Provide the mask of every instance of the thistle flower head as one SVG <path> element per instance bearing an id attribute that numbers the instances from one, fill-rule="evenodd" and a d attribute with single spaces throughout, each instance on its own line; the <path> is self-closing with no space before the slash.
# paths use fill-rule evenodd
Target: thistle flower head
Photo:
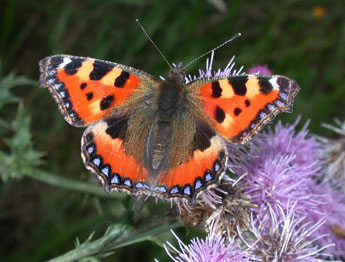
<path id="1" fill-rule="evenodd" d="M 167 253 L 172 260 L 176 262 L 245 262 L 249 261 L 248 255 L 246 251 L 242 251 L 239 245 L 232 239 L 227 242 L 224 238 L 220 236 L 215 234 L 213 230 L 204 239 L 196 238 L 192 239 L 190 244 L 186 245 L 182 241 L 173 231 L 171 231 L 174 236 L 178 242 L 179 250 L 172 245 L 168 242 L 164 246 Z M 169 246 L 177 255 L 173 255 L 168 249 Z"/>
<path id="2" fill-rule="evenodd" d="M 237 175 L 248 174 L 240 181 L 240 185 L 244 188 L 244 194 L 251 196 L 253 203 L 260 207 L 257 211 L 258 217 L 262 217 L 267 213 L 266 209 L 268 204 L 276 211 L 279 204 L 288 209 L 290 203 L 297 202 L 301 209 L 312 209 L 317 205 L 310 195 L 310 187 L 311 183 L 314 185 L 312 177 L 317 176 L 322 164 L 321 160 L 321 153 L 318 148 L 319 144 L 313 137 L 308 136 L 308 132 L 305 127 L 300 132 L 296 133 L 294 129 L 296 123 L 290 126 L 284 126 L 279 122 L 274 131 L 270 130 L 255 137 L 249 147 L 238 150 L 232 146 L 229 146 L 229 150 L 236 156 L 230 159 L 230 163 L 229 168 Z"/>
<path id="3" fill-rule="evenodd" d="M 301 217 L 296 212 L 298 208 L 297 203 L 293 203 L 286 211 L 279 204 L 278 209 L 274 210 L 269 204 L 267 212 L 261 221 L 252 219 L 252 231 L 257 240 L 255 245 L 247 251 L 262 261 L 285 262 L 296 262 L 301 261 L 305 262 L 328 261 L 332 256 L 324 253 L 324 250 L 334 244 L 329 244 L 321 247 L 315 244 L 316 241 L 324 237 L 323 235 L 317 235 L 319 236 L 311 240 L 310 235 L 321 227 L 326 220 L 322 219 L 313 223 L 305 216 Z"/>
<path id="4" fill-rule="evenodd" d="M 272 75 L 272 72 L 267 66 L 263 65 L 257 65 L 252 67 L 248 70 L 248 72 L 246 73 L 251 74 L 255 74 L 268 75 Z"/>
<path id="5" fill-rule="evenodd" d="M 316 184 L 316 182 L 312 193 L 316 198 L 319 203 L 316 210 L 308 210 L 307 212 L 309 219 L 313 221 L 314 223 L 321 219 L 325 219 L 325 223 L 321 225 L 318 229 L 313 235 L 315 237 L 319 235 L 325 235 L 325 237 L 318 239 L 317 243 L 322 246 L 326 245 L 330 243 L 335 243 L 335 245 L 327 247 L 327 252 L 328 252 L 339 258 L 341 257 L 345 257 L 345 236 L 340 232 L 345 232 L 345 197 L 342 192 L 338 190 L 333 188 L 329 183 L 322 183 Z"/>
<path id="6" fill-rule="evenodd" d="M 339 135 L 339 138 L 333 139 L 325 138 L 320 136 L 319 139 L 323 145 L 324 151 L 323 150 L 325 163 L 324 168 L 324 180 L 329 182 L 341 190 L 345 193 L 345 122 L 340 122 L 339 120 L 335 120 L 336 124 L 335 126 L 329 125 L 324 123 L 323 126 L 333 131 Z"/>
<path id="7" fill-rule="evenodd" d="M 202 196 L 190 210 L 181 209 L 181 218 L 187 225 L 200 228 L 206 232 L 210 232 L 213 230 L 216 234 L 225 236 L 231 238 L 235 236 L 239 230 L 246 230 L 249 228 L 250 220 L 249 216 L 250 212 L 250 208 L 256 207 L 251 201 L 250 197 L 242 193 L 242 188 L 236 185 L 236 181 L 223 181 L 217 187 L 207 190 L 206 193 L 201 193 Z M 211 196 L 212 197 L 221 201 L 210 203 Z"/>
<path id="8" fill-rule="evenodd" d="M 207 78 L 219 76 L 223 76 L 238 75 L 242 74 L 243 67 L 242 65 L 239 69 L 235 69 L 235 67 L 236 63 L 234 62 L 235 58 L 235 56 L 232 57 L 224 69 L 216 69 L 218 70 L 213 69 L 214 51 L 213 51 L 210 58 L 207 58 L 206 64 L 206 68 L 205 70 L 201 69 L 199 69 L 199 75 L 194 75 L 188 74 L 186 77 L 186 83 L 188 83 L 196 80 L 199 79 Z"/>
<path id="9" fill-rule="evenodd" d="M 314 166 L 318 169 L 321 169 L 322 163 L 322 150 L 321 143 L 313 136 L 309 132 L 307 128 L 309 124 L 309 120 L 298 133 L 295 129 L 300 120 L 300 115 L 292 125 L 283 125 L 280 120 L 274 127 L 274 129 L 268 127 L 267 131 L 257 135 L 254 140 L 258 147 L 262 147 L 273 152 L 277 154 L 278 153 L 290 155 L 292 154 L 296 156 L 295 157 L 291 164 L 296 164 L 300 166 Z"/>

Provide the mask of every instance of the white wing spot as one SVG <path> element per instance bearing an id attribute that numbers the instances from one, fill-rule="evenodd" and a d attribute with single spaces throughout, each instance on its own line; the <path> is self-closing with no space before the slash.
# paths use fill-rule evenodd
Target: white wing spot
<path id="1" fill-rule="evenodd" d="M 274 89 L 279 90 L 279 86 L 277 82 L 277 79 L 279 79 L 275 76 L 276 77 L 272 77 L 269 81 L 273 88 Z"/>
<path id="2" fill-rule="evenodd" d="M 68 64 L 72 62 L 72 60 L 68 57 L 64 57 L 63 62 L 57 67 L 59 68 L 63 68 Z"/>

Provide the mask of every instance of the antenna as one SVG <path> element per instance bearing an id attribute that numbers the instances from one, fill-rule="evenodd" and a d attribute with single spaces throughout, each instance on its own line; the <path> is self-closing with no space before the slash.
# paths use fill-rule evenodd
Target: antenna
<path id="1" fill-rule="evenodd" d="M 153 45 L 156 49 L 166 62 L 169 66 L 172 71 L 173 68 L 166 58 L 157 46 L 150 37 L 145 29 L 139 20 L 140 19 L 136 19 L 136 21 L 149 40 Z"/>
<path id="2" fill-rule="evenodd" d="M 229 39 L 223 43 L 216 47 L 203 54 L 198 57 L 194 59 L 185 66 L 184 65 L 183 70 L 190 65 L 201 58 L 216 50 L 232 41 L 242 35 L 240 34 L 242 33 L 237 33 L 237 34 L 233 36 Z"/>

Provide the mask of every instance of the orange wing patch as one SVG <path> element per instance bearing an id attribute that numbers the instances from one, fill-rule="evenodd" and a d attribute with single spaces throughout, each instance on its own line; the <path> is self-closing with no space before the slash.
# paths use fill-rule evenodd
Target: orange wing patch
<path id="1" fill-rule="evenodd" d="M 244 75 L 242 76 L 233 76 L 226 79 L 221 79 L 205 84 L 200 87 L 200 93 L 204 108 L 207 114 L 213 119 L 216 129 L 226 138 L 232 142 L 244 143 L 261 130 L 265 123 L 274 118 L 279 112 L 283 111 L 290 112 L 292 107 L 293 100 L 299 89 L 299 87 L 295 81 L 283 76 L 268 76 Z"/>
<path id="2" fill-rule="evenodd" d="M 41 77 L 40 82 L 41 86 L 47 87 L 58 104 L 61 112 L 69 123 L 76 126 L 84 126 L 94 122 L 109 114 L 112 108 L 123 105 L 133 94 L 138 88 L 141 81 L 139 77 L 131 73 L 132 69 L 119 65 L 95 59 L 67 56 L 51 56 L 40 61 L 40 65 Z"/>
<path id="3" fill-rule="evenodd" d="M 114 126 L 109 127 L 109 123 L 103 121 L 89 127 L 85 132 L 82 139 L 82 156 L 86 167 L 97 175 L 97 176 L 103 184 L 107 192 L 122 190 L 128 193 L 134 194 L 139 192 L 149 194 L 150 186 L 145 182 L 148 181 L 148 174 L 146 169 L 131 156 L 126 154 L 122 147 L 123 141 L 120 136 L 116 137 L 114 132 Z M 120 120 L 118 128 L 122 128 L 121 126 L 126 124 L 125 121 Z M 112 132 L 109 132 L 109 128 L 112 128 Z"/>
<path id="4" fill-rule="evenodd" d="M 227 160 L 227 152 L 222 140 L 219 136 L 215 136 L 210 139 L 210 145 L 207 149 L 203 150 L 198 149 L 194 151 L 193 157 L 189 161 L 178 166 L 170 170 L 164 172 L 160 174 L 157 183 L 159 186 L 154 187 L 154 193 L 158 195 L 163 195 L 163 197 L 174 198 L 185 198 L 193 202 L 194 197 L 200 190 L 204 190 L 211 184 L 215 184 L 221 177 L 221 176 L 225 171 Z"/>

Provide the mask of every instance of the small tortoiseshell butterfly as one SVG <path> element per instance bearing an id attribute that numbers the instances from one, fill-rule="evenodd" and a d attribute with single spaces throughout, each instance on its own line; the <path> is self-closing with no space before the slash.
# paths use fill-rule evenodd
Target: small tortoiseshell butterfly
<path id="1" fill-rule="evenodd" d="M 40 85 L 49 89 L 65 119 L 69 124 L 79 127 L 88 126 L 82 137 L 81 145 L 82 157 L 86 168 L 95 173 L 107 192 L 124 191 L 133 195 L 145 194 L 165 199 L 186 199 L 192 203 L 199 192 L 218 182 L 226 169 L 228 155 L 225 142 L 244 143 L 251 139 L 270 120 L 282 111 L 291 112 L 293 100 L 299 89 L 298 85 L 295 81 L 280 75 L 265 76 L 261 75 L 250 75 L 222 76 L 196 80 L 186 84 L 182 62 L 172 69 L 165 80 L 159 80 L 147 73 L 124 65 L 90 58 L 65 55 L 48 56 L 39 62 L 40 72 Z"/>

